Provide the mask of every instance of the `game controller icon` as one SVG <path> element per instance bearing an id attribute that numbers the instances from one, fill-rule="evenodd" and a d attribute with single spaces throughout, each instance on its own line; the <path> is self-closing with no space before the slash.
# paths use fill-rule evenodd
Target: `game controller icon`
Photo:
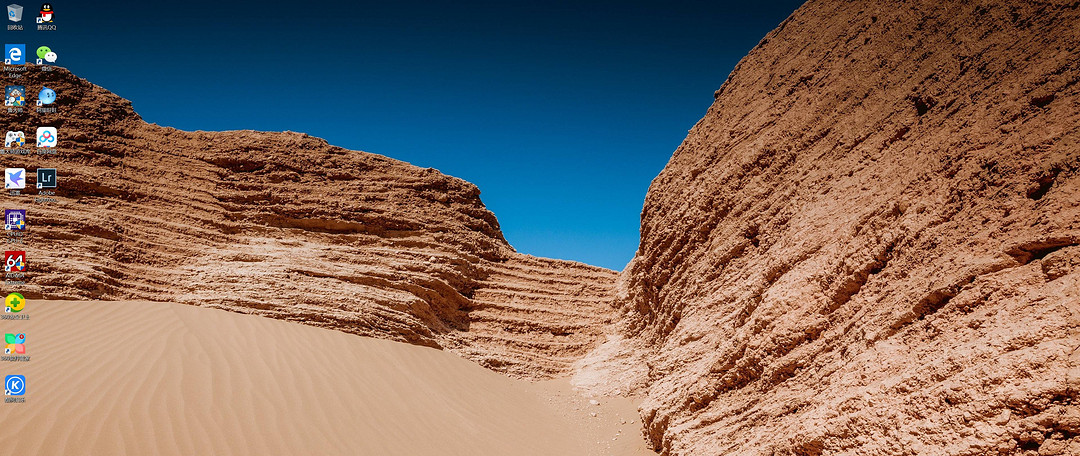
<path id="1" fill-rule="evenodd" d="M 7 131 L 5 138 L 4 148 L 19 147 L 23 147 L 25 144 L 25 134 L 21 131 Z"/>

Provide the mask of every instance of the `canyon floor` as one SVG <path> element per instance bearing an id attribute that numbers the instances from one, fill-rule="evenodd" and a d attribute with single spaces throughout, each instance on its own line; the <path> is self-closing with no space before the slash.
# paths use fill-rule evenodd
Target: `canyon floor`
<path id="1" fill-rule="evenodd" d="M 586 398 L 561 379 L 536 382 L 512 379 L 445 351 L 397 342 L 374 339 L 292 322 L 180 304 L 131 301 L 37 301 L 25 310 L 32 318 L 23 322 L 30 362 L 18 366 L 27 379 L 26 403 L 0 407 L 0 439 L 8 443 L 11 454 L 260 454 L 503 455 L 650 455 L 640 434 L 635 402 L 626 398 Z"/>

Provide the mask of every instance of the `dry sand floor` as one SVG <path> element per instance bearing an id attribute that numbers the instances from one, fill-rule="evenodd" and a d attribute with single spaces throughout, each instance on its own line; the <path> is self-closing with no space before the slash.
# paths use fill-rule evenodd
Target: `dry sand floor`
<path id="1" fill-rule="evenodd" d="M 26 375 L 25 403 L 0 403 L 0 438 L 9 454 L 49 454 L 146 455 L 150 454 L 489 455 L 650 455 L 644 448 L 634 402 L 625 398 L 597 398 L 598 406 L 574 392 L 566 381 L 531 383 L 507 378 L 447 352 L 342 333 L 300 324 L 185 305 L 144 302 L 81 302 L 31 301 L 22 313 L 29 320 L 0 320 L 4 333 L 26 333 L 27 362 L 0 362 L 0 375 Z"/>

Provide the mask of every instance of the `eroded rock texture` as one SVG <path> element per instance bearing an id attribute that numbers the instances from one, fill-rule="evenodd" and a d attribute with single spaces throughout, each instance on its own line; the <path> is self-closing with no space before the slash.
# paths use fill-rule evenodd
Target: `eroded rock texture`
<path id="1" fill-rule="evenodd" d="M 30 155 L 3 155 L 4 167 L 28 167 L 33 187 L 36 167 L 58 168 L 59 186 L 54 197 L 29 189 L 20 196 L 10 196 L 6 208 L 28 208 L 28 285 L 20 289 L 30 297 L 57 299 L 150 299 L 211 306 L 457 351 L 489 367 L 518 376 L 542 378 L 564 372 L 571 361 L 591 347 L 611 314 L 608 296 L 615 272 L 578 263 L 532 257 L 516 253 L 502 237 L 496 217 L 484 207 L 474 184 L 382 156 L 330 146 L 325 141 L 299 133 L 229 132 L 186 132 L 144 123 L 130 103 L 61 69 L 49 73 L 31 66 L 17 82 L 34 95 L 45 84 L 58 92 L 58 114 L 38 114 L 33 107 L 5 119 L 6 129 L 26 132 Z M 33 145 L 34 128 L 44 125 L 59 127 L 59 154 L 40 157 Z"/>
<path id="2" fill-rule="evenodd" d="M 1080 3 L 1073 1 L 893 1 L 889 2 L 810 0 L 756 46 L 715 94 L 715 102 L 652 184 L 643 208 L 641 249 L 626 271 L 620 293 L 625 338 L 648 366 L 626 384 L 640 384 L 649 397 L 641 408 L 649 439 L 663 454 L 953 454 L 1080 454 L 1080 84 Z"/>

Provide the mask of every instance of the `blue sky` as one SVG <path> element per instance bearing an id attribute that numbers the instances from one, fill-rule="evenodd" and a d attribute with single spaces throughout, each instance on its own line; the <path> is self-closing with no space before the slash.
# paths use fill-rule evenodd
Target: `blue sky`
<path id="1" fill-rule="evenodd" d="M 7 31 L 6 41 L 49 46 L 60 56 L 57 63 L 129 100 L 146 121 L 187 130 L 288 130 L 305 132 L 339 146 L 381 154 L 462 178 L 479 185 L 484 203 L 497 215 L 507 240 L 520 252 L 622 269 L 637 249 L 641 206 L 649 184 L 711 102 L 713 94 L 739 59 L 801 3 L 797 1 L 731 2 L 413 2 L 368 2 L 234 1 L 223 5 L 212 2 L 60 2 L 53 2 L 57 32 Z M 28 27 L 40 4 L 23 2 Z"/>

